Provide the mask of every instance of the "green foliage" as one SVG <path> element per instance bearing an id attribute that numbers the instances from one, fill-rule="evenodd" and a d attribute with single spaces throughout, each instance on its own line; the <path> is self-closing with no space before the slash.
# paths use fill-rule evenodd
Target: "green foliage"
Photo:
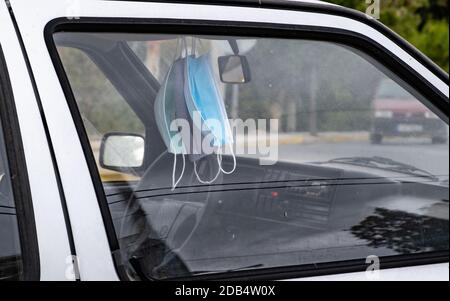
<path id="1" fill-rule="evenodd" d="M 449 45 L 448 22 L 441 20 L 434 20 L 429 22 L 425 25 L 422 33 L 416 33 L 411 36 L 410 40 L 417 48 L 422 50 L 427 56 L 448 72 L 449 70 Z"/>
<path id="2" fill-rule="evenodd" d="M 380 21 L 410 42 L 447 72 L 449 71 L 449 35 L 448 0 L 380 0 Z M 326 0 L 326 1 L 365 12 L 369 4 L 364 0 Z"/>

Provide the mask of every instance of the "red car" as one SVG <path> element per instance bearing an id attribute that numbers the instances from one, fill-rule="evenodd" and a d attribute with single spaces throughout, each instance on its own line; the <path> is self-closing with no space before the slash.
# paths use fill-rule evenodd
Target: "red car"
<path id="1" fill-rule="evenodd" d="M 447 143 L 447 135 L 446 128 L 442 124 L 437 116 L 412 95 L 391 80 L 382 80 L 379 85 L 372 104 L 373 112 L 372 118 L 371 141 L 374 144 L 380 144 L 385 136 L 404 137 L 430 137 L 433 144 L 443 143 Z"/>

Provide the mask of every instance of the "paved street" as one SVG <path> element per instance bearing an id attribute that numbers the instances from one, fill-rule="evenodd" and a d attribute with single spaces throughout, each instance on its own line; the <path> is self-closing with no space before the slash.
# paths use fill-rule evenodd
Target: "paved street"
<path id="1" fill-rule="evenodd" d="M 364 156 L 377 156 L 389 158 L 400 162 L 409 164 L 437 175 L 449 175 L 449 156 L 447 144 L 433 145 L 428 140 L 417 140 L 413 141 L 401 140 L 391 140 L 379 145 L 373 145 L 368 142 L 322 143 L 279 145 L 279 158 L 284 161 L 301 162 L 315 162 L 328 160 L 341 157 Z"/>

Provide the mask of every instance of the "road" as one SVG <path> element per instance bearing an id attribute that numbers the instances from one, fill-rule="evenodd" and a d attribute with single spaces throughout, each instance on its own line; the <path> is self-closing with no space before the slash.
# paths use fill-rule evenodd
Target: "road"
<path id="1" fill-rule="evenodd" d="M 368 142 L 323 143 L 279 145 L 279 157 L 281 161 L 302 162 L 319 162 L 341 157 L 366 156 L 377 156 L 384 157 L 404 163 L 409 164 L 437 175 L 443 176 L 449 174 L 449 151 L 448 144 L 433 145 L 427 141 L 389 141 L 380 145 L 373 145 Z"/>

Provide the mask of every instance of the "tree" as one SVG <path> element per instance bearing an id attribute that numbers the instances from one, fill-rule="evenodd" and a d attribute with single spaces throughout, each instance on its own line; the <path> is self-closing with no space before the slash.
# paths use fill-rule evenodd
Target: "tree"
<path id="1" fill-rule="evenodd" d="M 380 0 L 380 21 L 384 24 L 389 27 L 416 47 L 446 71 L 449 72 L 449 11 L 448 0 Z M 365 0 L 326 0 L 326 1 L 365 12 L 368 5 Z"/>

